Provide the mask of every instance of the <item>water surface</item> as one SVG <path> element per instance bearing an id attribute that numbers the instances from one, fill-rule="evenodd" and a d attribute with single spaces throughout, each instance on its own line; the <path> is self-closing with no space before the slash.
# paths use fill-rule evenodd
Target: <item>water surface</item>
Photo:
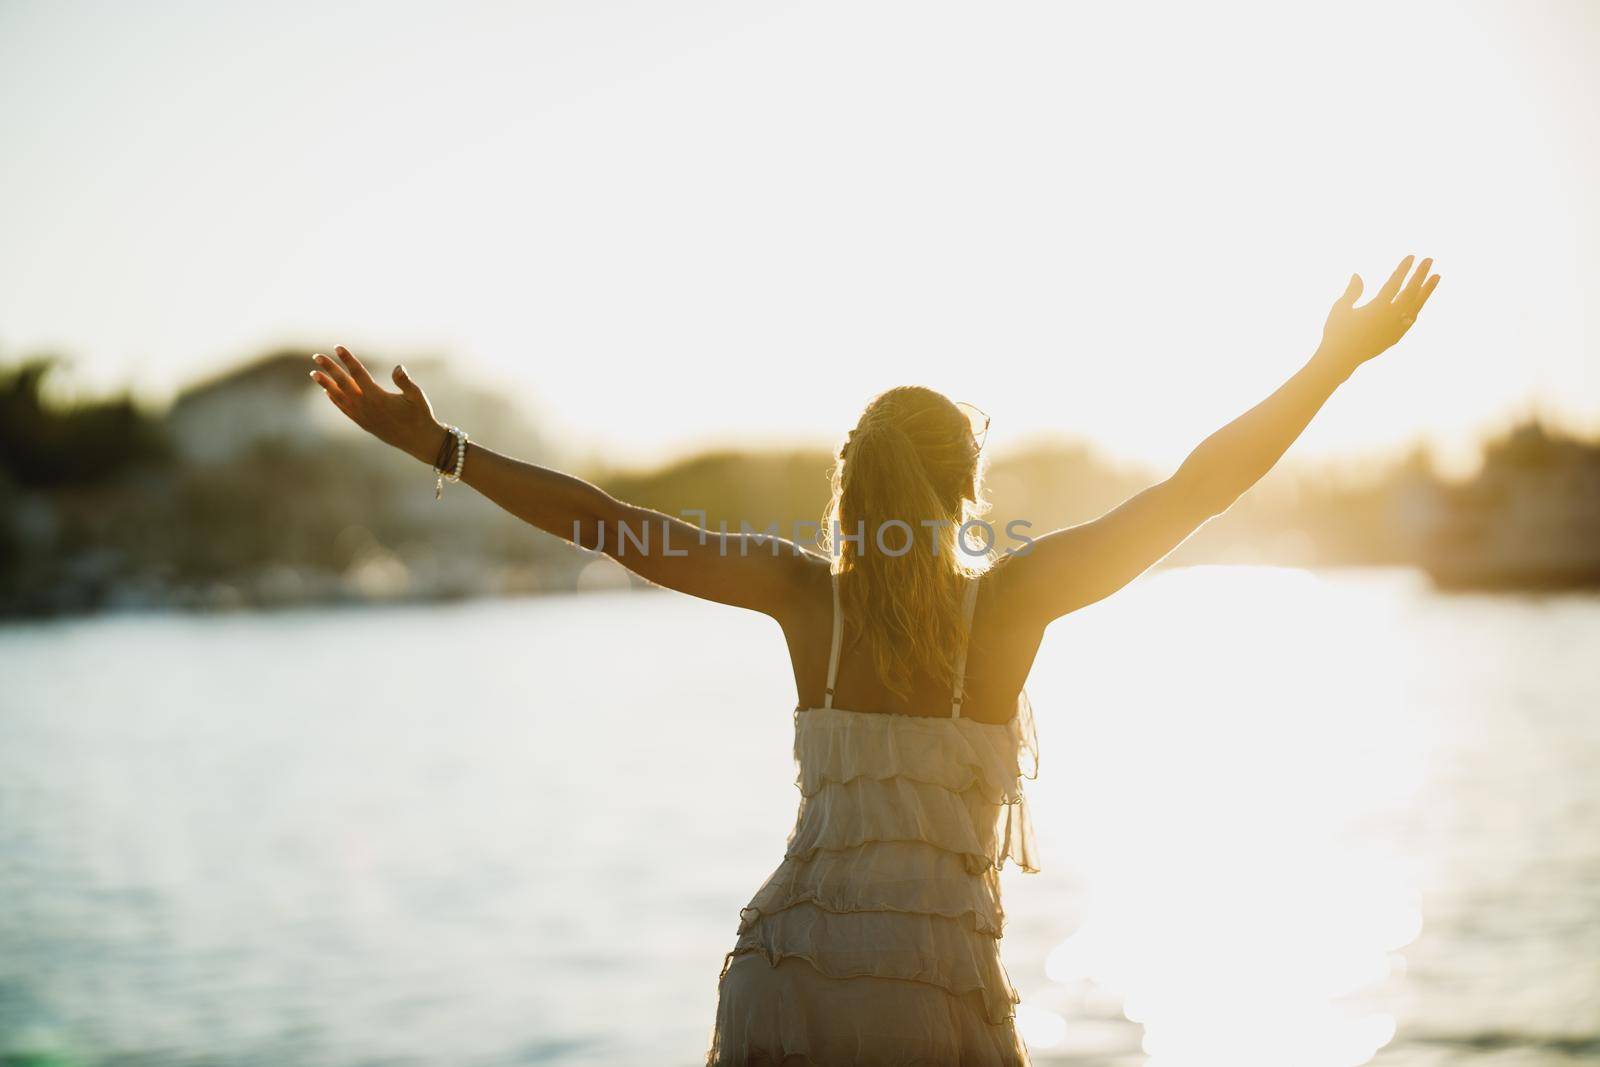
<path id="1" fill-rule="evenodd" d="M 208 616 L 128 615 L 0 628 L 0 1061 L 135 1065 L 692 1064 L 703 1059 L 718 971 L 745 902 L 780 857 L 796 804 L 790 749 L 794 695 L 780 633 L 768 619 L 672 595 L 619 593 L 440 606 Z M 1007 872 L 1006 966 L 1025 998 L 1019 1019 L 1039 1065 L 1303 1065 L 1566 1064 L 1600 1057 L 1600 598 L 1438 596 L 1408 572 L 1320 575 L 1291 570 L 1200 568 L 1159 573 L 1051 628 L 1030 686 L 1042 744 L 1041 777 L 1031 785 L 1045 872 Z"/>

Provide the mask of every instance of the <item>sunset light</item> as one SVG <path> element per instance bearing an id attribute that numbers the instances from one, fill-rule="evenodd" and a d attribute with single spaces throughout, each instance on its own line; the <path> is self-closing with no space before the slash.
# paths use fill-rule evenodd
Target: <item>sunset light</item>
<path id="1" fill-rule="evenodd" d="M 1600 1055 L 1600 141 L 1600 0 L 1287 3 L 607 0 L 0 4 L 0 1067 L 1578 1067 Z"/>

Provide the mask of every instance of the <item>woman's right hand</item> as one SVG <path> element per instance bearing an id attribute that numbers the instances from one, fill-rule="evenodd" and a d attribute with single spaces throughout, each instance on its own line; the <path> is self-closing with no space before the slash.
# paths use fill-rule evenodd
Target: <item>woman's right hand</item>
<path id="1" fill-rule="evenodd" d="M 1355 304 L 1363 289 L 1360 275 L 1353 275 L 1345 292 L 1334 305 L 1326 321 L 1321 351 L 1337 361 L 1348 371 L 1377 356 L 1400 340 L 1414 322 L 1439 281 L 1439 275 L 1428 276 L 1434 260 L 1425 258 L 1406 282 L 1414 259 L 1408 254 L 1372 300 L 1358 308 Z"/>
<path id="2" fill-rule="evenodd" d="M 436 458 L 446 429 L 434 416 L 426 395 L 411 379 L 403 366 L 397 365 L 391 375 L 400 392 L 391 392 L 378 385 L 361 362 L 346 347 L 338 346 L 335 350 L 342 364 L 319 352 L 312 357 L 320 369 L 311 372 L 311 376 L 325 391 L 331 402 L 360 427 L 385 442 L 430 465 Z"/>

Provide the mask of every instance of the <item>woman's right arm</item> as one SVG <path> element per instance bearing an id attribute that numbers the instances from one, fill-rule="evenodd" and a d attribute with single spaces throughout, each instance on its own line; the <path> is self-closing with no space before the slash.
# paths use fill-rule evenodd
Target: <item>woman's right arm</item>
<path id="1" fill-rule="evenodd" d="M 471 443 L 461 480 L 513 515 L 549 533 L 587 549 L 601 551 L 654 584 L 719 603 L 751 609 L 779 618 L 793 604 L 810 567 L 816 566 L 818 558 L 780 537 L 713 533 L 657 511 L 619 501 L 589 482 L 557 471 L 521 461 Z"/>
<path id="2" fill-rule="evenodd" d="M 1425 259 L 1407 284 L 1413 259 L 1406 257 L 1374 299 L 1357 309 L 1362 284 L 1356 275 L 1329 314 L 1321 345 L 1307 362 L 1273 394 L 1204 440 L 1170 478 L 1136 495 L 1100 518 L 1035 539 L 1027 553 L 1013 555 L 1004 569 L 1008 603 L 1024 616 L 1044 623 L 1112 594 L 1164 557 L 1208 519 L 1223 512 L 1275 464 L 1336 389 L 1361 365 L 1396 343 L 1411 326 L 1439 279 L 1428 274 L 1433 260 Z"/>
<path id="3" fill-rule="evenodd" d="M 710 534 L 682 520 L 619 501 L 589 482 L 555 470 L 517 460 L 472 441 L 469 445 L 460 480 L 524 522 L 582 547 L 600 550 L 650 582 L 704 599 L 754 610 L 779 618 L 797 602 L 797 594 L 820 560 L 780 537 L 744 534 Z M 313 357 L 321 371 L 311 373 L 339 409 L 370 434 L 431 466 L 448 431 L 434 416 L 426 396 L 401 366 L 392 374 L 399 393 L 381 388 L 355 356 L 342 346 L 336 349 L 339 362 L 320 354 Z"/>

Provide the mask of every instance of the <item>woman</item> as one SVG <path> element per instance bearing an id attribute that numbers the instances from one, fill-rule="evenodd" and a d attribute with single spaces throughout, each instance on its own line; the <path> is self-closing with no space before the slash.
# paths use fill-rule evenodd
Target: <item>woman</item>
<path id="1" fill-rule="evenodd" d="M 1356 275 L 1328 315 L 1321 344 L 1306 364 L 1271 396 L 1202 442 L 1173 475 L 1092 522 L 1051 532 L 985 570 L 975 567 L 958 528 L 978 510 L 981 431 L 959 406 L 929 389 L 897 388 L 872 399 L 837 456 L 825 556 L 761 535 L 707 536 L 677 519 L 622 503 L 584 481 L 500 455 L 446 429 L 402 366 L 393 371 L 398 393 L 382 389 L 349 351 L 338 347 L 339 362 L 318 353 L 312 375 L 342 412 L 380 439 L 459 478 L 531 525 L 609 554 L 655 584 L 772 616 L 786 637 L 798 696 L 795 749 L 802 801 L 783 862 L 741 913 L 737 940 L 724 965 L 709 1064 L 1025 1064 L 1029 1056 L 1011 1021 L 1017 998 L 1001 966 L 999 869 L 1007 859 L 1034 870 L 1032 836 L 1021 787 L 1037 755 L 1023 684 L 1049 622 L 1120 589 L 1234 501 L 1272 467 L 1340 383 L 1404 335 L 1440 279 L 1407 256 L 1371 302 L 1355 306 L 1363 285 Z"/>

